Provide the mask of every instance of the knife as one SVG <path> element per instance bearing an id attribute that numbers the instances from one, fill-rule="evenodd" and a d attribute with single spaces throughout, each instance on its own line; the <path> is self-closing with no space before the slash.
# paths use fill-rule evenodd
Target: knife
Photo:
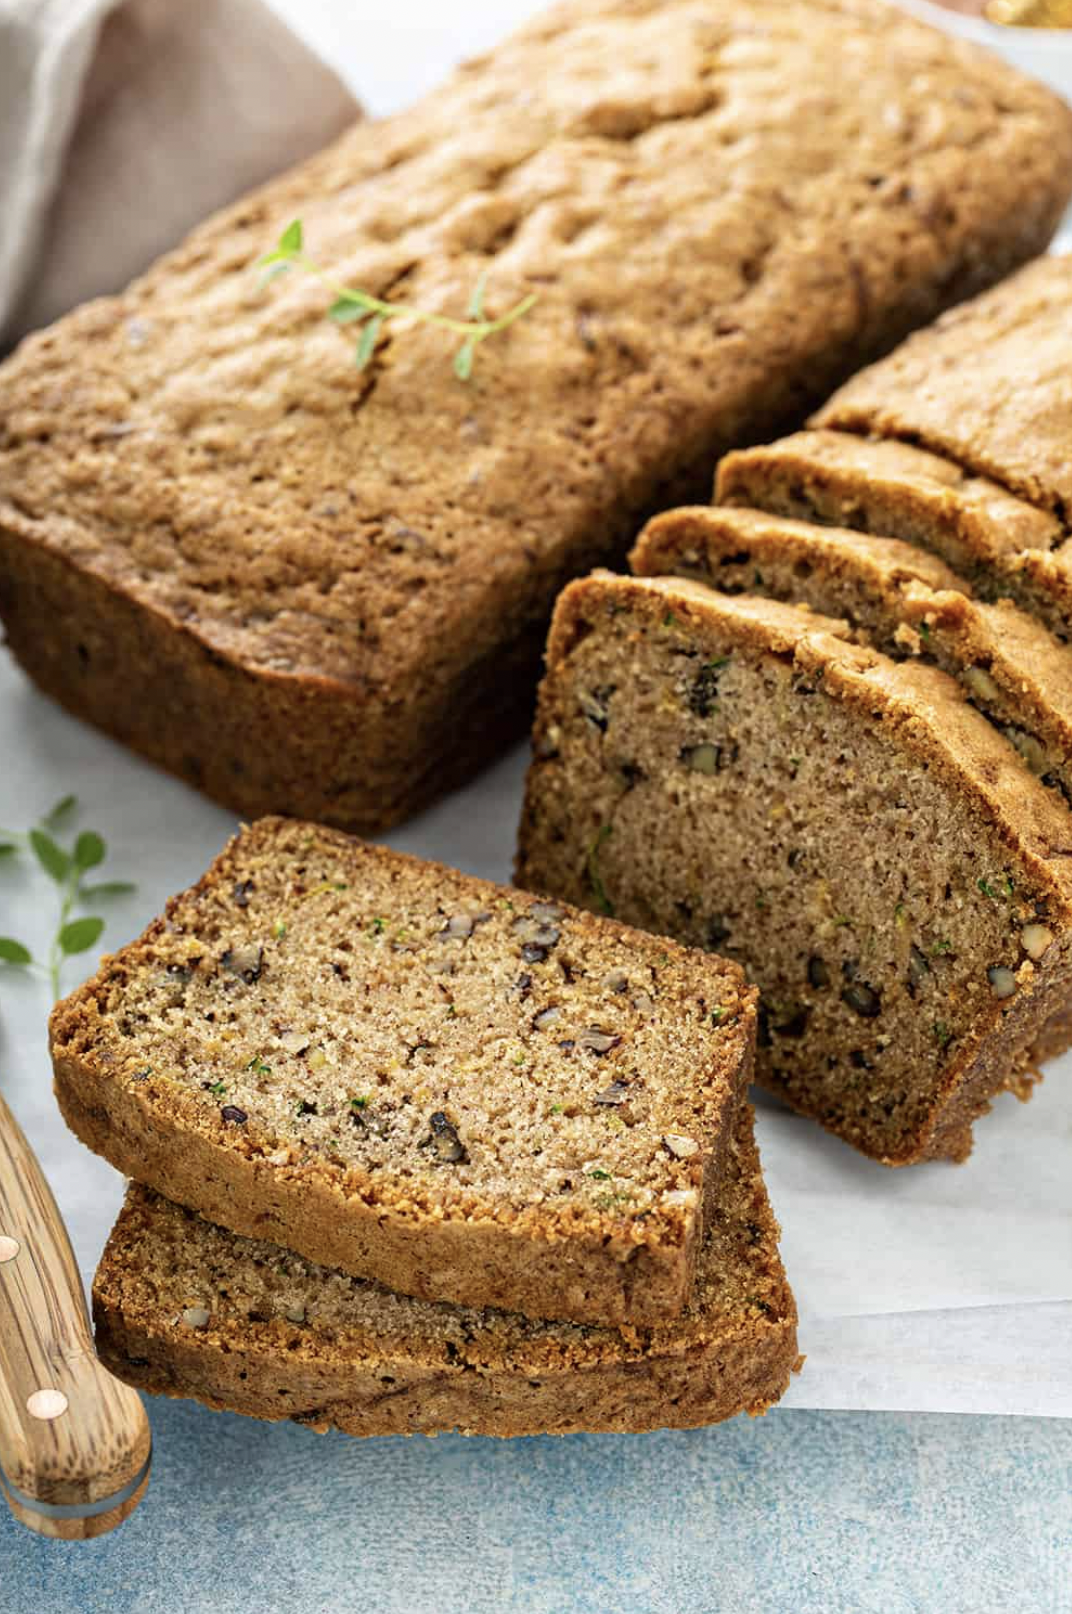
<path id="1" fill-rule="evenodd" d="M 151 1458 L 151 1436 L 146 1412 L 137 1392 L 111 1376 L 97 1358 L 80 1277 L 64 1224 L 39 1164 L 6 1103 L 0 1097 L 0 1489 L 17 1519 L 39 1534 L 73 1541 L 107 1534 L 133 1512 L 147 1488 Z"/>

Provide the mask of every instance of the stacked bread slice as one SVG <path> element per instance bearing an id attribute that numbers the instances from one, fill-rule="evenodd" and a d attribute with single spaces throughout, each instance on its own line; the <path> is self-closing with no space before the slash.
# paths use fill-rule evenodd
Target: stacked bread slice
<path id="1" fill-rule="evenodd" d="M 197 885 L 54 1012 L 51 1029 L 57 1094 L 68 1123 L 89 1144 L 135 1180 L 98 1272 L 94 1300 L 101 1353 L 121 1378 L 269 1418 L 289 1417 L 364 1434 L 453 1429 L 494 1434 L 695 1424 L 765 1407 L 783 1393 L 796 1360 L 795 1319 L 743 1095 L 752 1071 L 757 999 L 738 966 L 535 897 L 362 844 L 339 832 L 272 818 L 241 832 Z"/>
<path id="2" fill-rule="evenodd" d="M 717 480 L 724 506 L 673 511 L 650 523 L 633 552 L 634 579 L 597 576 L 566 590 L 552 633 L 521 838 L 518 877 L 528 885 L 721 950 L 740 960 L 764 992 L 757 1074 L 769 1088 L 886 1164 L 968 1153 L 973 1121 L 1003 1088 L 1025 1094 L 1041 1060 L 1069 1044 L 1072 979 L 1072 672 L 1068 511 L 1072 506 L 1072 261 L 1049 259 L 942 319 L 836 393 L 809 432 L 728 457 Z M 600 723 L 590 721 L 591 691 L 600 691 Z"/>

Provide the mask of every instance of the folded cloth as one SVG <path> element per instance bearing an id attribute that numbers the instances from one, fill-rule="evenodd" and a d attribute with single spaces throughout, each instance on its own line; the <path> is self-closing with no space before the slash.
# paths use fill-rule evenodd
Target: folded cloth
<path id="1" fill-rule="evenodd" d="M 328 142 L 360 113 L 356 103 L 338 77 L 313 55 L 260 0 L 51 0 L 0 0 L 0 324 L 0 344 L 5 344 L 89 297 L 120 288 L 210 211 Z"/>

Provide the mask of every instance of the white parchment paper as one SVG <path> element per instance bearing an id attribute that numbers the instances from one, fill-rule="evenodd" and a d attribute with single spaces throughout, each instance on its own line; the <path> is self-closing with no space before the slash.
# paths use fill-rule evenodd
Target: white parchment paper
<path id="1" fill-rule="evenodd" d="M 783 1255 L 802 1310 L 801 1343 L 809 1362 L 789 1394 L 792 1405 L 837 1408 L 1072 1414 L 1072 1059 L 1057 1062 L 1029 1105 L 1005 1096 L 976 1128 L 976 1151 L 966 1166 L 928 1165 L 890 1173 L 759 1094 L 759 1137 L 771 1196 L 783 1226 Z M 100 875 L 136 879 L 137 894 L 112 903 L 103 946 L 119 946 L 158 912 L 167 896 L 197 878 L 235 826 L 235 819 L 58 710 L 29 686 L 6 656 L 0 656 L 0 826 L 20 828 L 72 790 L 83 804 L 79 823 L 104 833 L 111 853 Z M 47 983 L 9 970 L 0 973 L 0 1084 L 38 1151 L 68 1223 L 83 1272 L 89 1278 L 121 1198 L 121 1178 L 67 1133 L 52 1098 L 45 1038 Z M 469 787 L 389 838 L 394 845 L 494 879 L 509 878 L 525 758 L 520 749 Z M 52 930 L 52 893 L 39 875 L 7 865 L 0 873 L 0 933 L 13 933 L 43 951 Z M 70 961 L 64 980 L 68 988 L 92 968 L 93 957 Z"/>

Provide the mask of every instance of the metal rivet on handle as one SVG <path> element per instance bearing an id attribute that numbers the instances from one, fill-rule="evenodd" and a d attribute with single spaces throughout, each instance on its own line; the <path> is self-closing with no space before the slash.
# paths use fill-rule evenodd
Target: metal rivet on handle
<path id="1" fill-rule="evenodd" d="M 28 1397 L 26 1405 L 29 1413 L 35 1418 L 46 1421 L 53 1420 L 63 1415 L 68 1410 L 68 1397 L 61 1391 L 54 1388 L 43 1388 L 34 1392 Z"/>
<path id="2" fill-rule="evenodd" d="M 8 1236 L 0 1235 L 0 1264 L 14 1260 L 20 1251 L 20 1246 L 17 1240 Z"/>

